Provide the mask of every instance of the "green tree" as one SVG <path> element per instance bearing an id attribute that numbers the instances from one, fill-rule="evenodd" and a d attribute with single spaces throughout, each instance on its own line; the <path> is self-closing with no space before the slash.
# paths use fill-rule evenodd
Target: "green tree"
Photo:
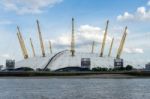
<path id="1" fill-rule="evenodd" d="M 127 69 L 125 70 L 129 70 L 128 71 L 133 69 L 133 67 L 134 66 L 128 65 L 125 67 Z"/>

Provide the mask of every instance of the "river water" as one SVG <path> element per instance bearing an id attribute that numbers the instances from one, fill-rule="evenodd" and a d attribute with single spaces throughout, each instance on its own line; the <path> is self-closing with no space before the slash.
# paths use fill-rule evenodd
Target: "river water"
<path id="1" fill-rule="evenodd" d="M 108 79 L 90 78 L 73 78 L 75 79 L 67 78 L 0 78 L 0 99 L 150 99 L 150 79 Z"/>

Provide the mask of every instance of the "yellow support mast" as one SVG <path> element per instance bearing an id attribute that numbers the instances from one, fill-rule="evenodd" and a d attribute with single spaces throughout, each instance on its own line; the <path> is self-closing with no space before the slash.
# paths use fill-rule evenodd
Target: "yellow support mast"
<path id="1" fill-rule="evenodd" d="M 116 58 L 119 59 L 120 59 L 120 57 L 122 53 L 124 46 L 127 34 L 127 27 L 126 25 L 124 32 L 124 33 L 121 40 L 120 45 L 118 49 L 117 55 Z"/>
<path id="2" fill-rule="evenodd" d="M 52 55 L 52 46 L 51 41 L 49 41 L 49 46 L 50 52 Z"/>
<path id="3" fill-rule="evenodd" d="M 17 25 L 18 35 L 17 33 L 18 37 L 19 39 L 20 37 L 21 46 L 22 44 L 22 49 L 24 53 L 24 59 L 27 59 L 28 57 L 28 53 L 23 39 L 22 35 L 18 26 Z"/>
<path id="4" fill-rule="evenodd" d="M 102 44 L 100 55 L 100 57 L 103 57 L 104 49 L 107 36 L 107 32 L 108 28 L 109 20 L 107 20 L 105 31 Z"/>
<path id="5" fill-rule="evenodd" d="M 112 39 L 109 51 L 108 56 L 109 58 L 111 55 L 112 50 L 114 39 L 114 38 L 112 38 Z"/>
<path id="6" fill-rule="evenodd" d="M 23 44 L 22 46 L 21 40 L 18 32 L 17 35 L 21 49 L 24 59 L 25 59 L 25 54 L 23 48 Z"/>
<path id="7" fill-rule="evenodd" d="M 39 36 L 41 48 L 43 58 L 44 56 L 45 58 L 45 52 L 44 45 L 41 32 L 39 22 L 37 19 L 37 25 Z"/>
<path id="8" fill-rule="evenodd" d="M 94 52 L 95 42 L 93 40 L 92 44 L 92 48 L 91 52 L 93 55 Z"/>
<path id="9" fill-rule="evenodd" d="M 72 57 L 75 56 L 75 44 L 74 31 L 74 18 L 72 18 L 72 31 L 71 44 L 71 55 Z"/>
<path id="10" fill-rule="evenodd" d="M 33 43 L 31 37 L 30 39 L 30 43 L 32 50 L 33 55 L 35 58 L 36 54 L 35 56 L 35 51 Z"/>

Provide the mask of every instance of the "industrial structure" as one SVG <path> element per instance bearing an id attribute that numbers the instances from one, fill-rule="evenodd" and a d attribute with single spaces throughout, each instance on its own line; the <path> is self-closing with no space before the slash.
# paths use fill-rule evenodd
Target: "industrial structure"
<path id="1" fill-rule="evenodd" d="M 15 69 L 15 60 L 6 60 L 6 70 L 11 70 Z"/>
<path id="2" fill-rule="evenodd" d="M 150 63 L 146 63 L 148 64 L 145 64 L 145 70 L 150 70 Z"/>
<path id="3" fill-rule="evenodd" d="M 49 42 L 49 46 L 50 54 L 46 55 L 41 31 L 40 28 L 39 21 L 37 20 L 38 35 L 39 35 L 40 44 L 42 55 L 42 57 L 35 54 L 35 51 L 32 40 L 30 37 L 30 41 L 33 54 L 34 57 L 30 58 L 28 56 L 27 50 L 25 46 L 25 44 L 23 38 L 19 29 L 19 27 L 17 27 L 18 31 L 17 35 L 19 40 L 20 46 L 25 60 L 23 60 L 16 62 L 16 67 L 26 67 L 26 66 L 30 67 L 34 69 L 40 68 L 44 70 L 48 68 L 49 68 L 52 70 L 56 70 L 61 68 L 72 67 L 78 67 L 90 69 L 94 67 L 103 67 L 114 68 L 114 66 L 120 67 L 124 65 L 133 65 L 126 61 L 121 58 L 121 55 L 124 47 L 125 41 L 127 34 L 127 26 L 125 29 L 120 43 L 116 57 L 112 57 L 111 55 L 114 41 L 114 39 L 113 37 L 110 45 L 109 52 L 107 56 L 104 55 L 104 51 L 106 43 L 107 34 L 109 22 L 109 20 L 107 20 L 104 34 L 103 39 L 101 46 L 100 54 L 94 53 L 94 48 L 95 44 L 94 40 L 92 43 L 91 52 L 87 53 L 80 53 L 75 51 L 75 35 L 74 22 L 74 18 L 72 18 L 72 28 L 71 35 L 70 50 L 65 50 L 57 53 L 53 52 L 52 51 L 52 45 L 50 40 Z"/>

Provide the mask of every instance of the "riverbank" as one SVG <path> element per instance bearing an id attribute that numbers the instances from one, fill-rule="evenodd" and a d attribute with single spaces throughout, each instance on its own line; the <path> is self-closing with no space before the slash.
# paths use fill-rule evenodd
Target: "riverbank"
<path id="1" fill-rule="evenodd" d="M 117 71 L 113 72 L 115 71 L 103 72 L 92 72 L 94 71 L 86 72 L 16 72 L 12 71 L 14 72 L 0 72 L 0 77 L 61 77 L 66 78 L 64 77 L 70 78 L 74 78 L 78 77 L 79 79 L 79 77 L 86 78 L 135 78 L 148 77 L 149 79 L 150 75 L 150 72 L 148 71 L 120 71 L 122 72 Z"/>

